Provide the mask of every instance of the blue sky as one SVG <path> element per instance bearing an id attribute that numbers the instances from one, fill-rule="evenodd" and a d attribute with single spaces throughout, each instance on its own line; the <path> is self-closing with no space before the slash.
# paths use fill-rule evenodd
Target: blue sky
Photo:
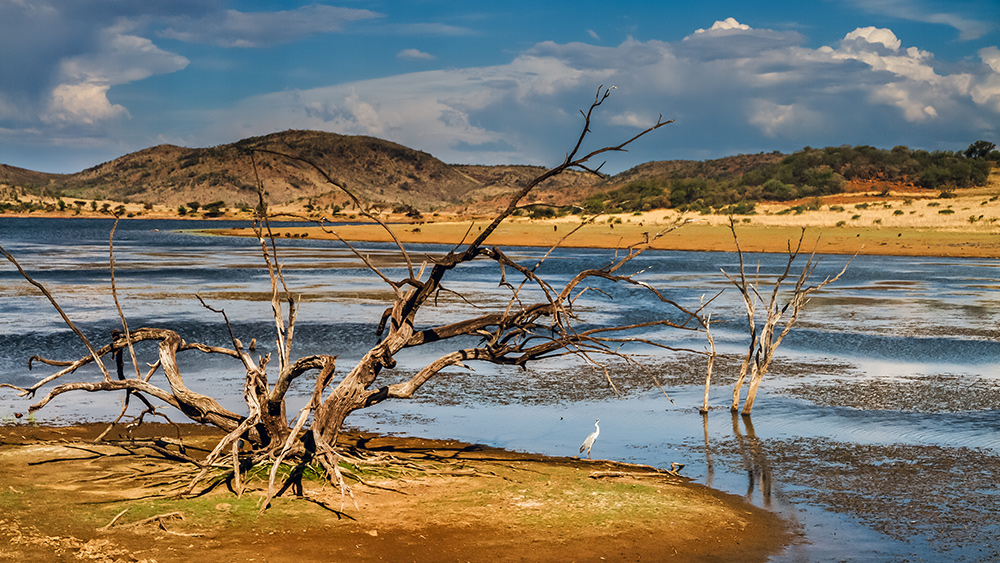
<path id="1" fill-rule="evenodd" d="M 663 117 L 677 121 L 607 162 L 606 171 L 614 173 L 649 160 L 695 159 L 846 144 L 960 150 L 980 138 L 1000 143 L 1000 4 L 994 0 L 839 0 L 706 2 L 553 0 L 490 2 L 435 0 L 329 2 L 189 0 L 0 0 L 0 163 L 47 172 L 74 172 L 162 142 L 202 148 L 287 129 L 312 129 L 380 137 L 422 150 L 450 163 L 557 165 L 580 131 L 581 115 L 601 85 L 617 87 L 594 121 L 592 143 L 616 143 Z"/>

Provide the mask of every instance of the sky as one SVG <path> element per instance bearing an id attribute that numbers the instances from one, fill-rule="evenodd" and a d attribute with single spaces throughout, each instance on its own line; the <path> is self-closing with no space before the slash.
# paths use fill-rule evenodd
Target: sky
<path id="1" fill-rule="evenodd" d="M 574 144 L 583 124 L 582 116 L 601 88 L 616 87 L 595 115 L 585 149 L 617 144 L 663 118 L 676 120 L 633 145 L 629 152 L 610 155 L 603 170 L 612 174 L 651 160 L 694 159 L 840 145 L 904 146 L 928 150 L 962 150 L 980 138 L 1000 144 L 1000 3 L 995 0 L 788 0 L 674 2 L 669 0 L 508 0 L 501 2 L 434 0 L 345 0 L 317 3 L 282 0 L 0 0 L 0 163 L 45 172 L 72 173 L 159 143 L 204 148 L 287 129 L 308 129 L 384 138 L 428 153 L 448 163 L 558 165 Z"/>

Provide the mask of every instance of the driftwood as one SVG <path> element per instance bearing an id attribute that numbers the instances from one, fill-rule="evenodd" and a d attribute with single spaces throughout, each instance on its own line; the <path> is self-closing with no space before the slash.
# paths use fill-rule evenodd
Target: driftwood
<path id="1" fill-rule="evenodd" d="M 124 418 L 130 396 L 137 398 L 145 408 L 131 423 L 139 424 L 146 415 L 167 418 L 154 403 L 162 403 L 192 421 L 217 427 L 227 433 L 203 461 L 197 462 L 200 470 L 187 489 L 191 493 L 206 477 L 230 479 L 238 495 L 243 489 L 242 473 L 255 465 L 269 466 L 269 482 L 262 509 L 310 466 L 319 468 L 342 490 L 342 500 L 352 495 L 340 467 L 344 453 L 335 445 L 345 420 L 353 412 L 389 400 L 411 398 L 444 369 L 476 362 L 523 366 L 542 359 L 576 355 L 600 370 L 614 389 L 610 360 L 640 364 L 620 349 L 630 343 L 677 350 L 642 335 L 660 326 L 699 332 L 705 328 L 700 309 L 690 311 L 638 277 L 642 272 L 626 271 L 629 264 L 648 249 L 653 241 L 681 225 L 673 224 L 616 253 L 606 265 L 584 269 L 559 286 L 538 273 L 548 254 L 532 265 L 519 262 L 500 248 L 487 246 L 490 235 L 515 212 L 532 190 L 548 179 L 572 169 L 601 174 L 590 162 L 605 153 L 626 151 L 630 144 L 672 122 L 660 120 L 621 143 L 586 152 L 581 149 L 591 132 L 593 114 L 608 98 L 612 89 L 601 89 L 583 116 L 583 129 L 562 163 L 532 179 L 508 198 L 507 206 L 472 236 L 442 256 L 416 260 L 372 207 L 365 204 L 342 182 L 303 156 L 253 148 L 246 155 L 256 171 L 258 158 L 282 159 L 316 169 L 332 188 L 346 194 L 364 217 L 380 225 L 390 236 L 407 269 L 403 279 L 394 279 L 349 242 L 341 240 L 394 295 L 375 330 L 378 341 L 353 366 L 337 374 L 336 354 L 291 357 L 300 299 L 290 288 L 281 266 L 280 234 L 272 231 L 263 187 L 258 178 L 258 203 L 254 227 L 264 265 L 269 274 L 276 355 L 252 356 L 253 340 L 248 350 L 236 335 L 225 311 L 198 297 L 204 307 L 229 328 L 229 344 L 217 346 L 188 341 L 169 327 L 130 327 L 118 302 L 114 271 L 114 228 L 109 241 L 112 290 L 121 323 L 104 346 L 93 346 L 43 285 L 36 282 L 4 248 L 0 252 L 50 301 L 87 349 L 89 354 L 68 363 L 34 356 L 31 361 L 62 368 L 34 385 L 17 390 L 29 399 L 46 387 L 48 393 L 28 409 L 35 412 L 60 395 L 71 392 L 126 392 L 126 404 L 116 422 Z M 476 260 L 488 260 L 496 266 L 500 291 L 507 294 L 506 305 L 445 324 L 435 324 L 433 315 L 420 314 L 443 293 L 455 293 L 445 284 L 451 272 Z M 630 325 L 579 328 L 575 305 L 581 296 L 597 291 L 594 280 L 645 290 L 658 299 L 675 320 L 664 313 L 659 319 Z M 245 412 L 232 412 L 216 400 L 187 386 L 183 376 L 181 352 L 227 356 L 243 367 Z M 380 384 L 380 375 L 395 369 L 397 352 L 427 344 L 459 340 L 464 340 L 399 383 Z M 292 383 L 303 377 L 315 377 L 313 393 L 306 407 L 290 419 L 284 398 Z M 63 381 L 83 366 L 96 364 L 104 376 L 97 382 Z M 146 341 L 157 342 L 156 357 L 143 370 L 135 346 Z M 279 487 L 277 474 L 281 465 L 290 467 L 289 476 Z M 318 222 L 326 231 L 337 234 L 325 221 Z M 104 363 L 114 358 L 114 375 Z M 125 369 L 126 358 L 134 369 Z"/>

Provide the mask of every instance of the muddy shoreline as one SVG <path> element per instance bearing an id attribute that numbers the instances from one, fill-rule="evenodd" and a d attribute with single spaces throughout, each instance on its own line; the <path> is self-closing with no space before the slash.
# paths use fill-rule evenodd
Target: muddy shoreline
<path id="1" fill-rule="evenodd" d="M 0 426 L 0 538 L 0 560 L 47 562 L 82 558 L 98 561 L 189 561 L 192 548 L 205 560 L 250 561 L 382 561 L 480 561 L 618 561 L 651 560 L 763 562 L 799 536 L 780 518 L 739 498 L 651 468 L 606 461 L 546 457 L 451 441 L 393 438 L 354 432 L 344 444 L 372 463 L 363 470 L 357 461 L 351 469 L 363 476 L 351 482 L 356 506 L 329 485 L 308 482 L 302 498 L 281 497 L 261 516 L 256 511 L 259 489 L 235 496 L 223 481 L 192 498 L 178 499 L 171 496 L 192 474 L 141 447 L 130 446 L 124 431 L 111 433 L 121 446 L 95 445 L 91 441 L 106 425 L 90 424 L 64 427 Z M 181 425 L 187 452 L 205 452 L 221 434 L 202 426 Z M 143 425 L 131 437 L 174 434 L 174 428 L 165 425 Z"/>

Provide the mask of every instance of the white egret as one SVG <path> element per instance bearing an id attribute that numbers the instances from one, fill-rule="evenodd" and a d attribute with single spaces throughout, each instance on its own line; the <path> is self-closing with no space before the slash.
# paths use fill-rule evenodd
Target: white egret
<path id="1" fill-rule="evenodd" d="M 595 431 L 589 435 L 587 437 L 581 446 L 579 450 L 581 454 L 585 449 L 587 452 L 587 458 L 590 459 L 591 455 L 591 449 L 599 435 L 600 431 L 599 424 L 598 424 L 600 419 L 595 420 Z"/>

